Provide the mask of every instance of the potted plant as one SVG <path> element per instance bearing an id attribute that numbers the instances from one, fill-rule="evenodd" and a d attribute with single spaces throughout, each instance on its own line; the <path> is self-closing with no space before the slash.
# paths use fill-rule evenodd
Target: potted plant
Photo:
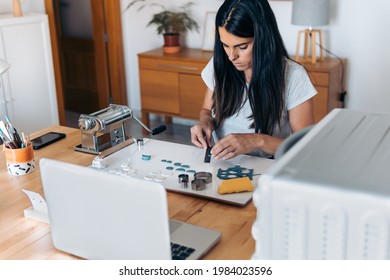
<path id="1" fill-rule="evenodd" d="M 195 20 L 189 15 L 191 6 L 195 3 L 189 2 L 180 7 L 180 11 L 175 11 L 167 10 L 163 5 L 154 3 L 148 4 L 151 6 L 156 6 L 160 7 L 163 11 L 153 14 L 152 18 L 147 25 L 148 26 L 155 25 L 157 29 L 156 30 L 158 34 L 162 34 L 164 37 L 164 47 L 163 45 L 164 52 L 173 53 L 180 52 L 180 34 L 185 32 L 194 30 L 198 32 L 199 30 L 199 26 Z M 143 4 L 139 7 L 138 12 L 146 6 L 147 0 L 135 0 L 130 2 L 126 9 L 128 9 L 135 4 L 143 2 Z"/>

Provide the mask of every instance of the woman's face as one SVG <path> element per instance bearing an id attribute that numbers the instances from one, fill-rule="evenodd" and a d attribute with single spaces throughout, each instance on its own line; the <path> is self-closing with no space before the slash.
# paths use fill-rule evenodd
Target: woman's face
<path id="1" fill-rule="evenodd" d="M 252 60 L 253 38 L 245 38 L 236 36 L 230 33 L 223 27 L 219 27 L 220 40 L 227 55 L 229 59 L 233 64 L 237 70 L 247 72 L 252 70 Z"/>

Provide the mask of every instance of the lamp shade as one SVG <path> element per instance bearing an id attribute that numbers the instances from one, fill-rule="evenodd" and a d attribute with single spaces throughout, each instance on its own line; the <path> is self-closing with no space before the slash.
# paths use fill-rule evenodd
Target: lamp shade
<path id="1" fill-rule="evenodd" d="M 4 73 L 7 69 L 8 71 L 8 67 L 9 69 L 11 65 L 7 62 L 4 60 L 0 58 L 0 75 Z"/>
<path id="2" fill-rule="evenodd" d="M 330 4 L 330 0 L 293 0 L 292 17 L 292 25 L 311 26 L 309 27 L 316 26 L 323 26 L 329 24 Z"/>

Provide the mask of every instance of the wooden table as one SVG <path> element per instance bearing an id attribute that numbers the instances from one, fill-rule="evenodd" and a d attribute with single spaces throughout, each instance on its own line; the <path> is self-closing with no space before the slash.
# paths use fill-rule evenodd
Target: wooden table
<path id="1" fill-rule="evenodd" d="M 57 250 L 52 246 L 50 228 L 48 224 L 30 219 L 24 218 L 23 210 L 31 206 L 29 199 L 21 190 L 25 189 L 43 194 L 40 178 L 39 161 L 42 157 L 50 158 L 86 166 L 90 164 L 95 155 L 87 154 L 74 151 L 74 146 L 80 143 L 81 134 L 79 130 L 60 126 L 55 126 L 43 130 L 37 133 L 32 134 L 31 138 L 35 137 L 50 131 L 62 132 L 67 134 L 67 138 L 35 152 L 35 157 L 37 168 L 34 172 L 24 176 L 12 176 L 7 174 L 4 153 L 0 152 L 0 259 L 11 259 L 15 260 L 28 259 L 78 259 L 76 257 Z M 221 231 L 223 235 L 221 240 L 203 259 L 250 259 L 254 251 L 255 243 L 251 234 L 252 224 L 256 217 L 256 209 L 251 201 L 246 207 L 239 207 L 181 194 L 168 192 L 169 215 L 173 219 L 207 227 Z"/>

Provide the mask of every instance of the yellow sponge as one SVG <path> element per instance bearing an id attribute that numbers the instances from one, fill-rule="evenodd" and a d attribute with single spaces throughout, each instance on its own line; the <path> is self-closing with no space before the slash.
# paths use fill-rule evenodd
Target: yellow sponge
<path id="1" fill-rule="evenodd" d="M 237 178 L 225 180 L 222 181 L 218 188 L 218 193 L 221 194 L 236 193 L 238 192 L 251 191 L 255 190 L 253 185 L 248 177 L 244 177 L 242 178 Z"/>

